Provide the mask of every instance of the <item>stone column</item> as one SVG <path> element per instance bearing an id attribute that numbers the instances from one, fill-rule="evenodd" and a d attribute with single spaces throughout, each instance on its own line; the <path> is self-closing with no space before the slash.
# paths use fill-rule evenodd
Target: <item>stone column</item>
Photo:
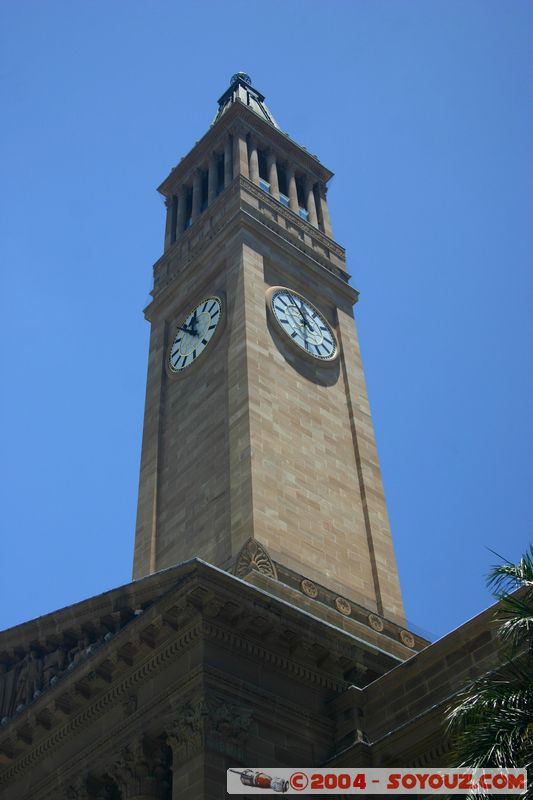
<path id="1" fill-rule="evenodd" d="M 165 251 L 173 244 L 176 239 L 176 228 L 177 206 L 177 198 L 175 195 L 165 198 L 166 214 L 165 239 L 164 244 L 164 249 Z"/>
<path id="2" fill-rule="evenodd" d="M 316 207 L 314 193 L 313 182 L 308 178 L 306 181 L 306 193 L 307 209 L 309 217 L 309 221 L 313 226 L 318 227 L 318 220 Z"/>
<path id="3" fill-rule="evenodd" d="M 240 174 L 247 178 L 249 177 L 247 144 L 245 136 L 242 131 L 235 131 L 233 139 L 233 177 L 235 178 Z"/>
<path id="4" fill-rule="evenodd" d="M 289 206 L 291 210 L 298 214 L 299 212 L 299 206 L 296 183 L 295 173 L 293 165 L 288 165 L 287 170 L 288 195 L 289 197 Z"/>
<path id="5" fill-rule="evenodd" d="M 178 192 L 178 203 L 177 216 L 176 235 L 178 238 L 185 228 L 186 216 L 187 194 L 187 188 L 182 185 Z"/>
<path id="6" fill-rule="evenodd" d="M 254 184 L 259 185 L 259 167 L 257 145 L 256 139 L 252 138 L 250 142 L 250 154 L 249 152 L 250 164 L 249 166 L 250 170 L 250 179 Z"/>
<path id="7" fill-rule="evenodd" d="M 332 230 L 328 206 L 326 196 L 327 189 L 324 183 L 320 182 L 318 185 L 318 189 L 320 205 L 319 206 L 323 231 L 328 237 L 332 238 Z"/>
<path id="8" fill-rule="evenodd" d="M 164 201 L 166 209 L 166 222 L 165 226 L 164 249 L 165 251 L 170 247 L 171 241 L 173 203 L 174 199 L 173 197 L 165 197 Z"/>
<path id="9" fill-rule="evenodd" d="M 269 151 L 267 155 L 267 165 L 270 187 L 270 192 L 275 199 L 279 200 L 279 184 L 278 179 L 277 166 L 275 154 Z"/>
<path id="10" fill-rule="evenodd" d="M 212 153 L 209 160 L 208 175 L 208 206 L 210 206 L 216 197 L 217 185 L 218 181 L 217 158 L 215 153 Z"/>
<path id="11" fill-rule="evenodd" d="M 192 212 L 192 222 L 194 222 L 201 213 L 201 204 L 202 178 L 200 169 L 198 169 L 194 172 L 193 181 Z"/>
<path id="12" fill-rule="evenodd" d="M 232 165 L 232 152 L 231 141 L 228 134 L 226 138 L 224 145 L 224 188 L 227 188 L 231 182 L 233 174 Z"/>

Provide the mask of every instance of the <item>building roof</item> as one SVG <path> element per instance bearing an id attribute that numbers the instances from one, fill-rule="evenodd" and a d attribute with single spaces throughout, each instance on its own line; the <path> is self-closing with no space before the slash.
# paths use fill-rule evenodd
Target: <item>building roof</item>
<path id="1" fill-rule="evenodd" d="M 241 102 L 248 107 L 258 115 L 279 130 L 279 126 L 264 102 L 265 98 L 257 89 L 253 88 L 251 79 L 249 75 L 243 72 L 237 72 L 231 78 L 229 87 L 218 101 L 219 105 L 218 111 L 212 124 L 215 124 L 226 111 L 236 102 Z"/>

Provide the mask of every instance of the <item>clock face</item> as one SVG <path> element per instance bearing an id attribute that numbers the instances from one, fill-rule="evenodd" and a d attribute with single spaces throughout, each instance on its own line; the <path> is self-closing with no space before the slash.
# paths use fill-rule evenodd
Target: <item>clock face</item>
<path id="1" fill-rule="evenodd" d="M 194 363 L 209 344 L 215 333 L 222 314 L 222 304 L 220 298 L 214 296 L 210 296 L 197 305 L 184 320 L 180 321 L 177 327 L 177 332 L 169 353 L 169 368 L 173 373 L 181 372 Z"/>
<path id="2" fill-rule="evenodd" d="M 283 288 L 276 288 L 270 298 L 270 306 L 277 322 L 283 330 L 299 348 L 315 358 L 323 360 L 333 360 L 337 354 L 337 345 L 335 336 L 329 324 L 322 315 L 310 302 L 294 291 Z"/>

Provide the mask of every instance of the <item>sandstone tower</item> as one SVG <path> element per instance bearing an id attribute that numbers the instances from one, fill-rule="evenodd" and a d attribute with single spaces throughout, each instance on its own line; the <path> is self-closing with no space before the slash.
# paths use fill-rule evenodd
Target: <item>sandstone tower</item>
<path id="1" fill-rule="evenodd" d="M 0 796 L 9 800 L 221 800 L 226 797 L 226 770 L 231 767 L 417 767 L 445 765 L 450 744 L 442 723 L 444 710 L 465 681 L 490 669 L 498 659 L 491 608 L 433 645 L 406 627 L 352 311 L 358 293 L 349 285 L 344 250 L 333 239 L 326 198 L 330 171 L 280 129 L 246 74 L 233 76 L 210 129 L 160 186 L 167 208 L 164 253 L 155 265 L 152 300 L 146 311 L 151 327 L 133 582 L 0 633 Z"/>
<path id="2" fill-rule="evenodd" d="M 238 72 L 219 102 L 219 110 L 209 130 L 159 187 L 167 206 L 164 254 L 155 265 L 153 299 L 146 311 L 151 331 L 141 472 L 133 577 L 138 578 L 196 556 L 238 574 L 253 557 L 281 580 L 309 578 L 396 622 L 403 622 L 403 608 L 352 309 L 358 294 L 348 282 L 344 250 L 333 238 L 325 191 L 332 173 L 314 156 L 282 132 L 247 75 Z M 213 297 L 222 300 L 215 334 L 208 344 L 180 329 L 193 309 Z M 176 371 L 170 359 L 177 333 L 190 340 L 191 353 L 180 356 Z M 277 302 L 289 312 L 280 316 L 270 302 L 274 286 L 289 292 Z"/>

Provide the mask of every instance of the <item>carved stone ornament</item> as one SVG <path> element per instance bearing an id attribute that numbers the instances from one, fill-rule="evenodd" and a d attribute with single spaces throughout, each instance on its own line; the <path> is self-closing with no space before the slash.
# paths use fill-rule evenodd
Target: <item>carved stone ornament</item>
<path id="1" fill-rule="evenodd" d="M 169 734 L 169 740 L 174 750 L 178 750 L 182 756 L 187 756 L 191 755 L 202 747 L 203 741 L 204 721 L 207 714 L 205 703 L 202 699 L 190 699 L 180 708 L 177 716 Z"/>
<path id="2" fill-rule="evenodd" d="M 168 749 L 161 740 L 153 740 L 143 737 L 132 742 L 122 749 L 109 772 L 111 776 L 116 782 L 124 797 L 145 796 L 152 798 L 165 798 L 170 783 Z"/>
<path id="3" fill-rule="evenodd" d="M 339 612 L 347 616 L 351 615 L 352 608 L 350 603 L 346 599 L 338 596 L 335 600 L 335 606 Z"/>
<path id="4" fill-rule="evenodd" d="M 83 631 L 80 639 L 74 640 L 69 636 L 53 644 L 42 642 L 33 644 L 27 652 L 20 655 L 16 661 L 0 661 L 0 725 L 6 724 L 13 716 L 39 697 L 43 692 L 56 685 L 63 675 L 75 669 L 79 663 L 89 657 L 126 623 L 119 618 L 111 624 L 112 632 L 107 623 L 104 628 L 108 632 Z"/>
<path id="5" fill-rule="evenodd" d="M 315 599 L 318 595 L 318 589 L 316 585 L 312 581 L 308 579 L 303 579 L 300 584 L 300 588 L 304 594 L 313 599 Z"/>
<path id="6" fill-rule="evenodd" d="M 400 639 L 403 644 L 412 649 L 415 645 L 415 641 L 414 637 L 411 632 L 405 630 L 401 630 L 399 636 Z"/>
<path id="7" fill-rule="evenodd" d="M 375 614 L 368 614 L 368 623 L 371 628 L 378 632 L 382 632 L 384 628 L 384 624 L 381 618 Z"/>
<path id="8" fill-rule="evenodd" d="M 66 796 L 66 800 L 86 800 L 89 798 L 89 794 L 85 786 L 79 785 L 71 785 L 67 788 L 65 796 Z"/>
<path id="9" fill-rule="evenodd" d="M 243 577 L 248 574 L 250 570 L 255 570 L 272 578 L 277 579 L 277 574 L 275 566 L 264 546 L 255 539 L 249 538 L 241 550 L 237 559 L 235 570 L 235 575 L 239 577 Z"/>
<path id="10" fill-rule="evenodd" d="M 253 718 L 252 709 L 226 701 L 223 697 L 212 696 L 205 699 L 201 698 L 189 699 L 179 710 L 173 726 L 169 734 L 169 740 L 177 760 L 182 761 L 199 751 L 208 743 L 211 748 L 228 756 L 242 760 L 244 759 L 244 747 Z"/>
<path id="11" fill-rule="evenodd" d="M 91 774 L 87 774 L 78 777 L 71 782 L 66 790 L 65 794 L 66 800 L 110 800 L 113 796 L 113 787 L 107 779 L 103 778 L 98 778 Z"/>
<path id="12" fill-rule="evenodd" d="M 32 650 L 25 656 L 20 664 L 15 687 L 15 711 L 29 704 L 33 699 L 39 695 L 42 689 L 42 659 L 37 655 L 35 651 Z"/>

